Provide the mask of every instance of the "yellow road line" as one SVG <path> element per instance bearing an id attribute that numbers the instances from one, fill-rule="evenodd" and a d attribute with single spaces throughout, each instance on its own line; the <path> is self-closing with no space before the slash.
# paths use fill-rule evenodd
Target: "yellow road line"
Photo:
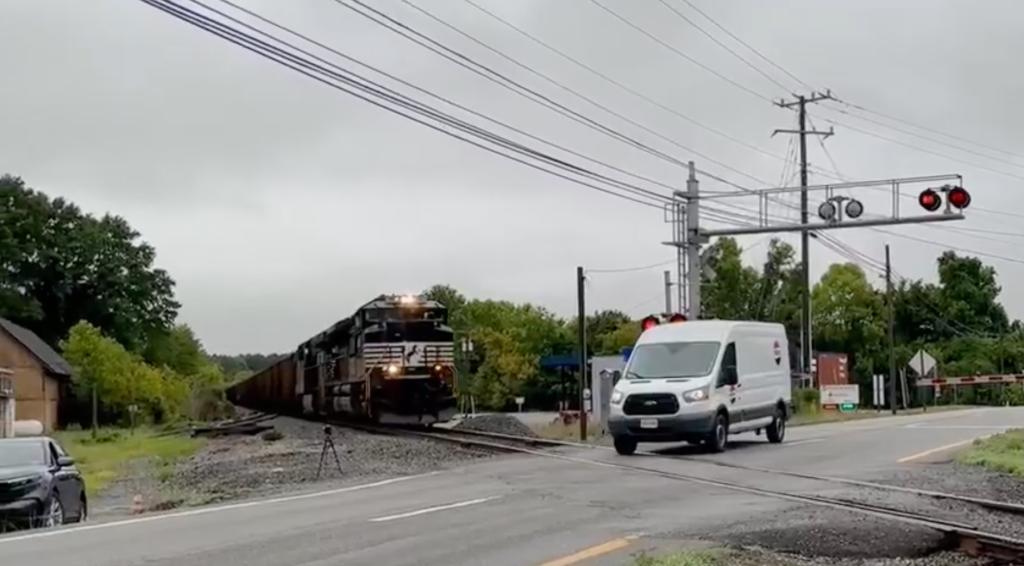
<path id="1" fill-rule="evenodd" d="M 931 449 L 902 458 L 897 461 L 899 463 L 905 463 L 917 460 L 933 454 L 939 453 L 963 446 L 967 445 L 975 441 L 986 437 L 979 437 L 966 440 L 946 445 Z"/>
<path id="2" fill-rule="evenodd" d="M 574 564 L 628 547 L 637 536 L 628 536 L 622 538 L 616 539 L 594 546 L 585 549 L 570 555 L 554 560 L 543 563 L 541 566 L 568 566 Z"/>

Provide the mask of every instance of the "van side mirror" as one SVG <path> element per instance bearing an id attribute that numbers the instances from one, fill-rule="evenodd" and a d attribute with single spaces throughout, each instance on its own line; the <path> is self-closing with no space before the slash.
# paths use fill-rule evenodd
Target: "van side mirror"
<path id="1" fill-rule="evenodd" d="M 735 386 L 739 384 L 738 378 L 738 374 L 736 366 L 723 366 L 722 370 L 724 377 L 725 385 Z"/>

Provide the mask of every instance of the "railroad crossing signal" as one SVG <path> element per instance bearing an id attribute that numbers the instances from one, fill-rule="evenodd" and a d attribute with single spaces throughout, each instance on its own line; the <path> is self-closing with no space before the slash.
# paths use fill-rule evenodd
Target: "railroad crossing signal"
<path id="1" fill-rule="evenodd" d="M 940 193 L 946 194 L 946 212 L 951 213 L 954 208 L 959 211 L 968 207 L 971 202 L 971 197 L 968 191 L 962 187 L 947 184 L 937 189 L 927 188 L 920 193 L 918 199 L 919 205 L 926 210 L 930 212 L 937 211 L 942 205 L 942 197 Z"/>
<path id="2" fill-rule="evenodd" d="M 641 330 L 645 331 L 658 325 L 659 321 L 658 317 L 654 315 L 649 315 L 641 320 Z"/>
<path id="3" fill-rule="evenodd" d="M 922 191 L 919 195 L 918 201 L 921 207 L 928 211 L 935 212 L 941 205 L 941 198 L 935 190 L 929 188 Z"/>

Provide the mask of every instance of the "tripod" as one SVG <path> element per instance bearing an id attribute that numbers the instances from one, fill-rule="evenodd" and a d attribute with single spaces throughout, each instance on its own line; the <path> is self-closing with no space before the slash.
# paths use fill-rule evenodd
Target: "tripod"
<path id="1" fill-rule="evenodd" d="M 330 426 L 324 426 L 323 430 L 324 438 L 316 478 L 318 480 L 320 479 L 325 459 L 329 450 L 333 455 L 339 474 L 343 473 L 339 457 L 336 450 L 332 435 L 332 430 Z"/>

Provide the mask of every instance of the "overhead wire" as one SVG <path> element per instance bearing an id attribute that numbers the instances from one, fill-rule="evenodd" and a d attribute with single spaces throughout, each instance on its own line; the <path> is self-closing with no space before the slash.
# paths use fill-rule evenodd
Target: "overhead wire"
<path id="1" fill-rule="evenodd" d="M 689 0 L 681 0 L 691 8 L 724 32 L 730 37 L 751 51 L 763 60 L 779 70 L 809 90 L 815 90 L 812 86 L 795 75 L 774 61 L 733 33 L 713 18 L 703 11 Z"/>
<path id="2" fill-rule="evenodd" d="M 688 24 L 695 28 L 707 37 L 713 42 L 721 47 L 741 61 L 747 66 L 786 92 L 790 92 L 790 87 L 775 78 L 756 65 L 752 63 L 727 45 L 718 39 L 665 0 L 658 0 L 662 5 Z"/>
<path id="3" fill-rule="evenodd" d="M 829 110 L 845 115 L 854 119 L 859 120 L 880 126 L 891 130 L 954 149 L 980 157 L 1015 167 L 1024 168 L 1024 163 L 1015 162 L 1008 159 L 993 156 L 987 153 L 980 152 L 967 147 L 925 135 L 903 128 L 889 124 L 847 111 L 842 108 L 831 106 Z"/>
<path id="4" fill-rule="evenodd" d="M 854 103 L 838 98 L 832 98 L 837 102 L 851 108 L 867 113 L 908 125 L 912 127 L 978 146 L 993 151 L 1017 158 L 1024 159 L 1024 155 L 1019 154 L 994 146 L 985 144 L 959 135 L 953 134 L 925 126 L 888 114 L 876 111 Z"/>
<path id="5" fill-rule="evenodd" d="M 291 53 L 271 45 L 221 22 L 184 7 L 170 0 L 139 0 L 192 25 L 319 82 L 432 129 L 495 154 L 586 187 L 641 204 L 661 209 L 661 205 L 637 198 L 566 175 L 460 135 L 441 126 L 442 124 L 455 128 L 464 133 L 529 158 L 534 158 L 553 166 L 600 181 L 608 178 L 582 168 L 578 168 L 500 137 L 396 95 L 384 88 L 374 88 L 374 83 L 368 84 L 352 78 L 353 74 L 349 75 L 338 73 Z M 417 117 L 415 113 L 438 123 L 434 123 Z M 291 45 L 279 38 L 278 43 Z"/>
<path id="6" fill-rule="evenodd" d="M 728 77 L 714 69 L 692 57 L 681 50 L 648 31 L 605 5 L 599 0 L 589 0 L 595 5 L 619 21 L 679 56 L 709 73 L 739 89 L 764 101 L 773 102 L 772 97 L 754 90 Z"/>
<path id="7" fill-rule="evenodd" d="M 786 161 L 787 157 L 767 150 L 736 137 L 716 128 L 707 125 L 688 115 L 653 98 L 571 55 L 480 4 L 474 0 L 464 0 L 467 4 L 542 47 L 551 52 L 639 99 L 662 110 L 682 119 L 696 126 L 758 153 L 779 160 Z"/>
<path id="8" fill-rule="evenodd" d="M 683 150 L 699 156 L 714 164 L 759 183 L 764 181 L 730 165 L 692 148 L 619 112 L 509 55 L 450 23 L 423 7 L 409 0 L 401 0 L 402 3 L 417 11 L 430 19 L 518 67 L 610 114 L 662 140 Z M 685 161 L 668 155 L 626 135 L 616 131 L 522 85 L 509 77 L 491 70 L 495 74 L 505 80 L 539 96 L 570 113 L 583 119 L 606 133 L 613 133 L 618 138 L 675 164 L 685 166 Z M 457 53 L 451 49 L 389 16 L 367 5 L 361 0 L 349 0 L 389 20 L 449 52 Z M 705 175 L 732 186 L 737 184 L 705 171 L 700 171 Z M 468 56 L 458 54 L 461 59 L 472 61 Z M 344 0 L 333 0 L 339 4 L 347 5 Z M 478 63 L 474 62 L 477 66 L 487 67 Z"/>
<path id="9" fill-rule="evenodd" d="M 632 172 L 574 150 L 552 141 L 536 135 L 486 114 L 473 109 L 401 78 L 378 67 L 368 64 L 333 47 L 278 23 L 230 0 L 218 0 L 221 2 L 247 15 L 288 34 L 392 80 L 441 102 L 549 146 L 612 170 L 673 191 L 676 187 L 649 177 Z M 192 1 L 249 29 L 266 37 L 273 37 L 261 30 L 197 0 Z M 307 51 L 302 52 L 319 61 L 334 66 L 330 62 Z"/>

